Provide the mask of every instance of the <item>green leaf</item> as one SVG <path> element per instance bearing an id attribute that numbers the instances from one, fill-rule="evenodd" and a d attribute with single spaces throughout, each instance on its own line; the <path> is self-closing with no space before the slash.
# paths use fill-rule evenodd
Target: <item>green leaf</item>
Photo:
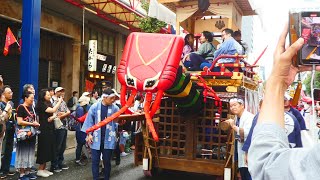
<path id="1" fill-rule="evenodd" d="M 152 33 L 158 33 L 161 29 L 167 25 L 166 23 L 155 18 L 149 17 L 150 16 L 145 17 L 142 17 L 136 16 L 136 18 L 139 22 L 139 27 L 143 32 Z M 143 8 L 148 12 L 149 7 L 149 3 L 147 2 L 142 2 L 141 4 L 142 8 Z"/>
<path id="2" fill-rule="evenodd" d="M 312 74 L 308 74 L 307 78 L 303 81 L 304 86 L 305 84 L 306 89 L 306 93 L 309 95 L 311 95 L 311 78 Z M 315 75 L 314 82 L 315 80 L 314 87 L 315 88 L 320 88 L 320 72 L 316 72 Z"/>

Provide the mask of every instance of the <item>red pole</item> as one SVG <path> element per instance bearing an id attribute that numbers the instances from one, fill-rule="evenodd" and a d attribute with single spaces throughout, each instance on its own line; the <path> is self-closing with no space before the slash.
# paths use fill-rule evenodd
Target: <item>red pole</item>
<path id="1" fill-rule="evenodd" d="M 268 46 L 267 45 L 260 55 L 253 64 L 252 66 L 256 65 L 256 64 L 260 59 L 267 49 Z"/>

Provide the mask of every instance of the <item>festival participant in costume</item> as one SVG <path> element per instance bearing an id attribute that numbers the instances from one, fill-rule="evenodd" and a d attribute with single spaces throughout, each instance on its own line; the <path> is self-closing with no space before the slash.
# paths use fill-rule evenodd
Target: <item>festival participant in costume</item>
<path id="1" fill-rule="evenodd" d="M 261 180 L 274 179 L 290 180 L 295 179 L 318 179 L 320 176 L 319 165 L 320 153 L 320 144 L 315 145 L 313 148 L 296 148 L 290 149 L 287 136 L 285 132 L 285 122 L 283 117 L 284 107 L 284 95 L 287 88 L 293 81 L 297 73 L 300 71 L 312 70 L 312 67 L 300 66 L 299 68 L 292 66 L 292 59 L 302 47 L 304 43 L 304 39 L 300 38 L 288 48 L 285 48 L 286 37 L 288 32 L 288 28 L 287 25 L 281 35 L 274 53 L 274 59 L 272 72 L 267 81 L 266 86 L 263 104 L 260 113 L 257 124 L 253 133 L 252 143 L 248 153 L 249 165 L 249 170 L 252 178 Z M 319 71 L 320 67 L 315 68 Z"/>
<path id="2" fill-rule="evenodd" d="M 116 142 L 116 135 L 117 121 L 114 120 L 108 124 L 96 130 L 92 133 L 87 134 L 87 142 L 91 143 L 92 161 L 92 169 L 93 179 L 97 180 L 99 176 L 99 168 L 100 156 L 102 153 L 104 168 L 104 179 L 109 180 L 111 168 L 111 163 L 112 153 L 115 148 Z M 89 110 L 88 114 L 84 123 L 81 130 L 85 133 L 87 129 L 103 120 L 119 110 L 119 107 L 114 104 L 116 94 L 115 96 L 114 92 L 110 89 L 105 89 L 102 94 L 102 100 L 99 102 L 92 105 Z"/>
<path id="3" fill-rule="evenodd" d="M 238 162 L 238 166 L 242 180 L 251 180 L 251 176 L 248 170 L 248 166 L 247 166 L 245 157 L 245 153 L 242 149 L 244 141 L 246 140 L 250 130 L 254 116 L 254 115 L 247 111 L 245 109 L 243 100 L 238 98 L 232 98 L 234 99 L 230 99 L 230 109 L 232 113 L 233 114 L 237 116 L 236 123 L 234 119 L 230 119 L 225 122 L 229 123 L 231 128 L 236 132 L 235 149 L 235 158 Z"/>

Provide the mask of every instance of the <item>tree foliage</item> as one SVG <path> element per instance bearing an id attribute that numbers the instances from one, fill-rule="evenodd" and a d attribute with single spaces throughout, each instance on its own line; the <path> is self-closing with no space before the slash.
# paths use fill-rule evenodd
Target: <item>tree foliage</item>
<path id="1" fill-rule="evenodd" d="M 161 29 L 167 25 L 166 23 L 155 18 L 149 17 L 150 16 L 145 17 L 142 17 L 136 16 L 136 18 L 139 22 L 139 27 L 143 32 L 152 33 L 156 33 L 160 31 Z M 141 4 L 142 8 L 146 10 L 148 12 L 149 7 L 149 3 L 147 2 L 142 2 Z"/>
<path id="2" fill-rule="evenodd" d="M 305 84 L 306 89 L 306 93 L 309 95 L 311 95 L 311 77 L 312 79 L 311 75 L 313 74 L 308 74 L 307 78 L 303 81 L 304 86 Z M 314 79 L 315 83 L 314 84 L 314 88 L 320 88 L 320 72 L 316 72 L 315 75 Z"/>

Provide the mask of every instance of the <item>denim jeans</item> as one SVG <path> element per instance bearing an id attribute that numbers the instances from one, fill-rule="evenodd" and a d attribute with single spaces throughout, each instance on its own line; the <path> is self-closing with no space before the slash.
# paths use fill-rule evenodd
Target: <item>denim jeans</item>
<path id="1" fill-rule="evenodd" d="M 101 152 L 103 157 L 104 171 L 104 180 L 109 180 L 110 176 L 111 168 L 111 162 L 112 154 L 113 150 L 112 149 L 108 149 L 98 150 L 91 149 L 92 159 L 92 168 L 93 180 L 98 180 L 99 178 L 99 167 Z"/>
<path id="2" fill-rule="evenodd" d="M 81 131 L 76 131 L 76 139 L 77 143 L 76 152 L 76 160 L 80 160 L 81 156 L 82 149 L 86 142 L 85 140 L 86 136 L 86 133 L 85 133 Z"/>
<path id="3" fill-rule="evenodd" d="M 67 130 L 65 129 L 57 129 L 55 130 L 56 142 L 56 156 L 55 160 L 51 162 L 52 169 L 53 168 L 61 168 L 62 164 L 64 160 L 64 152 L 66 148 Z"/>

